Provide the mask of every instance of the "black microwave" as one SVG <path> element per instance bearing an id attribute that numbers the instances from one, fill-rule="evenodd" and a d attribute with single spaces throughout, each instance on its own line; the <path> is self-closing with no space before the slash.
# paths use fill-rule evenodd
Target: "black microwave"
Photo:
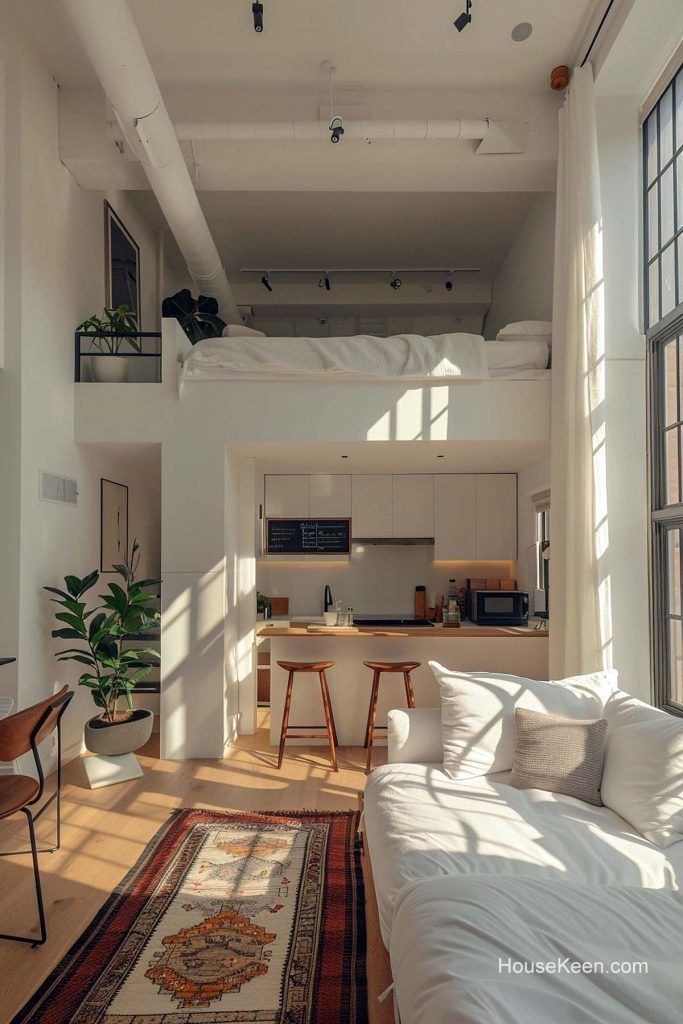
<path id="1" fill-rule="evenodd" d="M 482 590 L 469 590 L 468 595 L 468 616 L 471 621 L 480 625 L 499 626 L 527 626 L 529 614 L 529 596 L 527 592 L 517 591 Z"/>

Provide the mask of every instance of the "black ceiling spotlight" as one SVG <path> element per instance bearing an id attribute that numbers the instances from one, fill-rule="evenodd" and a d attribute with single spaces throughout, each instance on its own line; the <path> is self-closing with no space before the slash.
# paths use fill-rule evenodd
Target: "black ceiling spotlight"
<path id="1" fill-rule="evenodd" d="M 472 0 L 466 0 L 466 10 L 458 16 L 454 21 L 454 25 L 459 33 L 463 31 L 472 21 L 471 9 L 472 7 Z"/>
<path id="2" fill-rule="evenodd" d="M 395 290 L 397 290 L 402 286 L 402 281 L 400 277 L 394 275 L 390 281 L 390 287 Z"/>
<path id="3" fill-rule="evenodd" d="M 344 134 L 343 121 L 340 116 L 333 116 L 328 127 L 331 134 L 330 141 L 334 144 L 338 144 L 341 138 Z"/>
<path id="4" fill-rule="evenodd" d="M 449 271 L 446 277 L 444 284 L 445 289 L 450 292 L 453 288 L 453 281 Z"/>
<path id="5" fill-rule="evenodd" d="M 269 281 L 269 276 L 267 272 L 262 275 L 261 279 L 261 283 L 268 292 L 272 292 L 273 289 Z"/>
<path id="6" fill-rule="evenodd" d="M 263 3 L 259 2 L 252 2 L 252 11 L 254 23 L 254 29 L 257 33 L 261 33 L 263 30 Z"/>
<path id="7" fill-rule="evenodd" d="M 331 291 L 331 284 L 330 279 L 327 273 L 325 273 L 324 278 L 324 284 L 325 288 L 328 292 Z"/>

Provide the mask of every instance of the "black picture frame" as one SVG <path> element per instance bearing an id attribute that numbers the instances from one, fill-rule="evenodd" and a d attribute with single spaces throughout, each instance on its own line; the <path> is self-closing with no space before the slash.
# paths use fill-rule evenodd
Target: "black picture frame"
<path id="1" fill-rule="evenodd" d="M 129 526 L 129 489 L 127 485 L 105 478 L 100 478 L 100 573 L 116 573 L 113 564 L 126 562 L 128 550 Z M 107 523 L 106 504 L 108 484 L 110 488 L 118 488 L 119 506 L 125 509 L 125 517 L 119 520 L 119 533 L 116 553 L 111 548 L 111 544 L 106 531 Z"/>
<path id="2" fill-rule="evenodd" d="M 140 279 L 141 273 L 140 247 L 112 206 L 105 199 L 104 206 L 105 278 L 105 296 L 106 306 L 115 308 L 124 303 L 134 310 L 137 318 L 138 330 L 142 330 L 141 295 Z"/>

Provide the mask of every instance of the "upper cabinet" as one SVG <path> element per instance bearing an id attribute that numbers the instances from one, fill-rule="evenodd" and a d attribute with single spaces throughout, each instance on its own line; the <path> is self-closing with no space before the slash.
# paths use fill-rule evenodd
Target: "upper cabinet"
<path id="1" fill-rule="evenodd" d="M 312 518 L 343 518 L 351 516 L 352 512 L 351 491 L 351 476 L 339 474 L 317 474 L 309 476 L 309 513 Z"/>
<path id="2" fill-rule="evenodd" d="M 397 538 L 429 538 L 434 536 L 434 476 L 430 474 L 402 474 L 393 476 L 393 536 Z"/>
<path id="3" fill-rule="evenodd" d="M 265 476 L 265 513 L 267 518 L 305 518 L 309 516 L 309 475 L 299 475 L 279 474 Z"/>
<path id="4" fill-rule="evenodd" d="M 443 474 L 434 476 L 435 500 L 434 516 L 435 522 L 435 545 L 434 558 L 438 561 L 476 561 L 476 484 L 474 475 L 460 474 Z"/>
<path id="5" fill-rule="evenodd" d="M 391 538 L 393 534 L 393 477 L 389 474 L 370 474 L 366 475 L 352 475 L 352 530 L 354 538 Z"/>
<path id="6" fill-rule="evenodd" d="M 478 560 L 515 560 L 517 556 L 517 479 L 515 474 L 486 474 L 476 476 L 476 556 Z"/>

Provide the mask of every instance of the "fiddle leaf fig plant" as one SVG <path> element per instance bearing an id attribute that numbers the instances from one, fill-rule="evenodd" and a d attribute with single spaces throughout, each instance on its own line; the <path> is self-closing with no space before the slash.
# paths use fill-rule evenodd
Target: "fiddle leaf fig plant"
<path id="1" fill-rule="evenodd" d="M 215 298 L 200 295 L 195 299 L 188 289 L 183 289 L 172 296 L 164 299 L 162 305 L 162 316 L 177 319 L 190 341 L 193 345 L 206 338 L 220 337 L 226 324 L 218 315 L 218 304 Z"/>
<path id="2" fill-rule="evenodd" d="M 51 600 L 61 608 L 54 615 L 61 625 L 52 631 L 52 638 L 76 641 L 76 645 L 59 651 L 56 656 L 59 661 L 73 661 L 86 666 L 88 670 L 79 677 L 78 684 L 91 690 L 94 703 L 101 711 L 100 719 L 107 724 L 113 724 L 122 717 L 118 710 L 119 701 L 125 700 L 128 710 L 133 711 L 132 694 L 136 685 L 151 672 L 153 661 L 159 661 L 159 652 L 149 647 L 130 647 L 131 641 L 158 625 L 160 613 L 148 606 L 155 598 L 147 589 L 160 583 L 159 579 L 135 580 L 135 572 L 139 559 L 139 545 L 134 540 L 129 560 L 113 567 L 121 577 L 123 583 L 108 582 L 108 592 L 99 595 L 98 604 L 88 610 L 84 596 L 99 582 L 100 574 L 96 569 L 82 579 L 74 575 L 64 577 L 64 588 L 44 587 L 55 596 Z"/>
<path id="3" fill-rule="evenodd" d="M 118 355 L 122 345 L 126 340 L 138 355 L 142 349 L 142 340 L 134 335 L 139 331 L 136 313 L 126 304 L 122 304 L 115 308 L 104 307 L 103 316 L 99 317 L 95 314 L 83 321 L 75 330 L 82 332 L 92 332 L 94 336 L 92 344 L 99 352 Z"/>

